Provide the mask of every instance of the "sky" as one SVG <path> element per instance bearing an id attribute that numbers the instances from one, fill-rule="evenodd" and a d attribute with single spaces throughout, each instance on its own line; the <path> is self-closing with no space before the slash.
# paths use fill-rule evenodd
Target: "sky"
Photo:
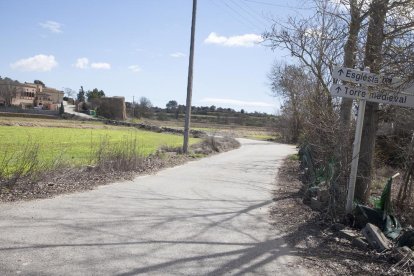
<path id="1" fill-rule="evenodd" d="M 0 76 L 15 79 L 21 82 L 32 82 L 36 79 L 43 81 L 47 86 L 61 90 L 68 88 L 78 91 L 82 85 L 85 90 L 101 89 L 109 96 L 124 96 L 127 101 L 137 100 L 141 97 L 147 97 L 154 106 L 164 107 L 168 101 L 175 100 L 180 104 L 185 104 L 186 97 L 191 20 L 192 0 L 41 0 L 0 0 L 2 40 L 0 48 Z M 267 75 L 275 61 L 289 62 L 289 54 L 281 50 L 273 51 L 261 43 L 261 34 L 272 26 L 272 20 L 283 21 L 289 16 L 299 16 L 303 9 L 302 0 L 198 0 L 196 28 L 192 106 L 214 106 L 275 114 L 280 106 L 280 100 L 272 96 Z"/>

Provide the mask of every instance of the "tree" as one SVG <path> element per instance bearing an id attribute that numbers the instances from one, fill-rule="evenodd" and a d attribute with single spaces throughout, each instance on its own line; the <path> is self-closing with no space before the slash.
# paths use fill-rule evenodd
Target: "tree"
<path id="1" fill-rule="evenodd" d="M 96 88 L 95 87 L 92 91 L 88 90 L 86 93 L 87 101 L 89 102 L 93 100 L 94 99 L 98 99 L 106 96 L 105 95 L 105 94 L 103 90 L 99 90 Z"/>
<path id="2" fill-rule="evenodd" d="M 185 105 L 178 105 L 177 109 L 180 114 L 183 113 L 181 114 L 185 114 L 186 109 Z"/>
<path id="3" fill-rule="evenodd" d="M 63 102 L 62 101 L 59 109 L 59 114 L 62 115 L 63 115 L 65 111 L 64 108 Z"/>
<path id="4" fill-rule="evenodd" d="M 77 93 L 77 98 L 78 102 L 85 102 L 85 93 L 82 85 L 81 87 L 78 94 Z"/>
<path id="5" fill-rule="evenodd" d="M 348 25 L 348 36 L 346 42 L 344 46 L 344 59 L 343 66 L 350 68 L 354 68 L 357 64 L 356 55 L 358 48 L 359 36 L 362 26 L 363 22 L 369 14 L 369 10 L 366 8 L 367 0 L 348 0 L 349 2 L 343 0 L 344 7 L 350 6 L 348 11 L 350 18 L 345 20 Z M 342 125 L 344 136 L 348 138 L 351 119 L 351 115 L 353 100 L 351 99 L 344 98 L 341 100 L 340 115 L 340 120 Z M 339 154 L 343 155 L 342 153 Z"/>
<path id="6" fill-rule="evenodd" d="M 70 88 L 64 88 L 64 92 L 66 96 L 66 97 L 71 98 L 73 98 L 75 96 L 76 92 L 76 91 Z"/>
<path id="7" fill-rule="evenodd" d="M 9 78 L 5 77 L 4 79 L 0 79 L 0 98 L 3 98 L 5 106 L 11 106 L 13 98 L 15 98 L 17 94 L 18 91 L 21 90 L 20 83 Z"/>
<path id="8" fill-rule="evenodd" d="M 307 18 L 289 17 L 286 24 L 282 24 L 278 21 L 275 21 L 270 31 L 264 33 L 263 36 L 265 40 L 272 49 L 280 48 L 288 50 L 292 56 L 298 60 L 310 74 L 314 76 L 317 81 L 317 91 L 319 92 L 321 104 L 332 109 L 332 98 L 329 92 L 329 87 L 332 81 L 330 72 L 333 64 L 340 64 L 342 60 L 342 51 L 346 34 L 346 27 L 344 23 L 338 19 L 335 15 L 339 13 L 339 7 L 328 0 L 314 0 L 316 7 L 316 12 Z"/>
<path id="9" fill-rule="evenodd" d="M 34 84 L 38 84 L 44 87 L 47 87 L 45 85 L 42 81 L 38 80 L 34 80 Z"/>
<path id="10" fill-rule="evenodd" d="M 0 97 L 4 99 L 5 106 L 11 106 L 12 102 L 12 99 L 16 97 L 17 91 L 17 87 L 9 84 L 3 85 L 0 84 Z"/>
<path id="11" fill-rule="evenodd" d="M 145 97 L 141 97 L 139 100 L 139 102 L 136 109 L 138 117 L 142 117 L 147 118 L 151 117 L 153 112 L 152 111 L 152 105 L 151 101 L 147 98 Z"/>
<path id="12" fill-rule="evenodd" d="M 337 114 L 329 89 L 332 83 L 331 70 L 333 64 L 341 64 L 342 60 L 347 28 L 343 21 L 339 20 L 336 15 L 340 13 L 340 7 L 329 0 L 313 0 L 316 8 L 313 14 L 306 18 L 296 17 L 289 17 L 286 23 L 274 22 L 270 31 L 263 34 L 265 41 L 272 49 L 281 48 L 289 51 L 292 57 L 296 59 L 301 72 L 291 68 L 285 68 L 291 72 L 287 74 L 288 78 L 280 79 L 282 71 L 274 70 L 270 73 L 275 75 L 272 84 L 273 91 L 284 86 L 290 90 L 285 90 L 284 105 L 282 109 L 288 122 L 297 122 L 288 127 L 291 131 L 292 139 L 297 139 L 302 134 L 311 148 L 315 160 L 322 168 L 331 162 L 338 142 L 335 135 Z M 296 97 L 301 94 L 289 92 L 294 87 L 291 81 L 297 78 L 306 84 L 299 89 L 306 93 L 303 103 L 303 112 L 306 116 L 302 124 L 300 123 Z M 299 132 L 303 129 L 303 133 Z"/>
<path id="13" fill-rule="evenodd" d="M 303 68 L 292 65 L 283 65 L 275 64 L 269 76 L 271 83 L 271 88 L 274 96 L 281 96 L 285 103 L 282 106 L 282 111 L 286 117 L 290 134 L 284 134 L 286 141 L 295 143 L 298 142 L 299 136 L 302 130 L 303 123 L 302 119 L 304 114 L 300 113 L 304 111 L 300 106 L 304 100 L 304 93 L 306 93 L 306 87 L 312 86 L 310 81 Z"/>
<path id="14" fill-rule="evenodd" d="M 173 112 L 177 109 L 178 105 L 177 101 L 173 100 L 171 100 L 166 104 L 167 112 Z"/>
<path id="15" fill-rule="evenodd" d="M 353 107 L 353 101 L 344 99 L 340 100 L 333 100 L 330 96 L 328 89 L 332 81 L 330 74 L 333 64 L 342 64 L 347 67 L 369 67 L 373 73 L 383 73 L 392 72 L 403 76 L 408 80 L 414 80 L 414 72 L 412 65 L 414 58 L 414 0 L 341 0 L 337 6 L 338 1 L 322 0 L 313 0 L 317 8 L 314 15 L 304 19 L 290 18 L 285 26 L 275 21 L 271 31 L 264 34 L 264 38 L 269 42 L 272 48 L 280 47 L 289 50 L 292 56 L 296 58 L 308 73 L 313 75 L 317 82 L 313 94 L 315 98 L 305 102 L 314 104 L 305 106 L 309 114 L 304 121 L 304 132 L 306 137 L 314 146 L 313 151 L 328 147 L 331 142 L 321 138 L 326 135 L 326 131 L 338 129 L 336 145 L 342 145 L 325 156 L 335 156 L 337 162 L 342 163 L 335 171 L 345 172 L 351 158 L 348 144 L 349 131 L 352 120 L 351 112 Z M 355 197 L 359 202 L 367 202 L 370 194 L 376 134 L 379 120 L 378 115 L 383 107 L 377 103 L 367 102 L 363 130 Z M 339 115 L 338 121 L 341 128 L 337 128 L 335 120 L 328 124 L 319 120 L 313 115 L 318 113 L 328 119 L 335 118 Z M 318 130 L 319 134 L 312 132 L 312 128 L 307 128 L 308 122 Z M 316 109 L 315 101 L 319 97 L 320 107 Z M 340 110 L 335 108 L 335 103 L 340 103 Z"/>
<path id="16" fill-rule="evenodd" d="M 393 0 L 372 0 L 370 7 L 370 14 L 366 45 L 365 46 L 365 54 L 364 65 L 370 68 L 371 72 L 378 73 L 384 68 L 383 60 L 384 62 L 383 47 L 387 39 L 394 40 L 408 32 L 412 31 L 414 24 L 414 2 L 409 0 L 391 1 Z M 379 104 L 374 102 L 367 102 L 366 107 L 362 135 L 361 147 L 359 156 L 358 173 L 355 195 L 357 200 L 361 202 L 368 202 L 371 189 L 374 155 L 375 151 L 376 133 L 377 133 L 379 118 L 378 119 Z M 408 18 L 397 18 L 400 20 L 395 20 L 397 24 L 387 24 L 389 19 L 393 22 L 392 18 L 386 16 L 395 14 L 395 10 L 402 12 Z"/>

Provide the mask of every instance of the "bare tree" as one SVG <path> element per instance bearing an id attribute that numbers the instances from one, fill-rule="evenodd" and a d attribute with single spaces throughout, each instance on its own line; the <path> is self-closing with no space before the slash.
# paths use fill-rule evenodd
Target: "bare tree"
<path id="1" fill-rule="evenodd" d="M 288 18 L 287 23 L 283 24 L 275 21 L 272 27 L 271 31 L 264 33 L 263 37 L 269 44 L 272 49 L 278 48 L 287 49 L 293 57 L 297 58 L 317 80 L 318 90 L 324 103 L 331 107 L 332 100 L 329 91 L 329 86 L 332 81 L 330 72 L 333 64 L 342 63 L 342 59 L 343 55 L 342 51 L 346 35 L 346 25 L 334 15 L 338 14 L 338 5 L 332 4 L 332 1 L 326 0 L 315 0 L 316 8 L 315 14 L 307 18 L 297 18 L 292 17 Z"/>
<path id="2" fill-rule="evenodd" d="M 284 120 L 287 124 L 286 129 L 282 134 L 287 142 L 297 143 L 299 141 L 299 137 L 302 132 L 304 112 L 303 106 L 307 93 L 309 96 L 312 92 L 308 90 L 314 88 L 314 82 L 303 67 L 292 65 L 287 65 L 275 64 L 270 72 L 269 77 L 272 91 L 275 96 L 281 96 L 284 101 L 282 108 L 282 115 L 285 116 Z"/>
<path id="3" fill-rule="evenodd" d="M 139 102 L 136 107 L 137 114 L 140 118 L 141 117 L 147 118 L 152 116 L 152 105 L 151 101 L 147 98 L 145 97 L 141 97 L 139 100 Z"/>
<path id="4" fill-rule="evenodd" d="M 64 88 L 64 92 L 66 96 L 66 97 L 70 98 L 74 98 L 76 96 L 77 92 L 74 90 L 70 88 Z"/>
<path id="5" fill-rule="evenodd" d="M 329 92 L 329 87 L 332 82 L 331 72 L 333 64 L 343 64 L 343 50 L 346 44 L 349 18 L 344 7 L 327 0 L 314 0 L 316 7 L 315 12 L 312 16 L 305 18 L 289 18 L 286 24 L 274 23 L 271 31 L 264 34 L 264 38 L 269 42 L 271 47 L 286 49 L 298 60 L 301 68 L 312 81 L 302 88 L 305 94 L 302 100 L 303 118 L 301 129 L 304 140 L 311 150 L 315 163 L 323 169 L 329 167 L 334 161 L 334 156 L 338 159 L 342 157 L 338 150 L 338 146 L 347 140 L 338 131 L 338 111 L 335 105 L 339 100 L 333 100 Z M 285 101 L 285 107 L 282 111 L 282 115 L 291 110 L 295 110 Z M 350 59 L 354 58 L 352 39 L 348 46 L 351 55 Z"/>
<path id="6" fill-rule="evenodd" d="M 11 106 L 13 98 L 15 98 L 20 88 L 21 90 L 20 83 L 11 79 L 6 77 L 7 78 L 1 79 L 0 80 L 0 98 L 4 99 L 5 106 Z"/>
<path id="7" fill-rule="evenodd" d="M 364 65 L 370 68 L 372 72 L 379 73 L 384 67 L 384 46 L 389 39 L 395 40 L 408 32 L 412 32 L 414 11 L 414 2 L 411 0 L 402 0 L 398 1 L 388 0 L 372 0 L 369 16 L 369 24 L 365 49 L 365 54 Z M 375 148 L 376 136 L 379 121 L 378 119 L 379 103 L 367 102 L 364 121 L 358 169 L 359 174 L 357 178 L 355 197 L 361 202 L 367 202 L 370 196 Z M 405 16 L 409 16 L 411 20 L 404 19 L 394 20 L 398 18 L 396 11 L 402 9 L 406 10 Z"/>
<path id="8" fill-rule="evenodd" d="M 339 131 L 342 138 L 337 144 L 346 144 L 343 148 L 333 150 L 337 159 L 344 157 L 341 161 L 341 170 L 347 167 L 349 152 L 348 136 L 351 123 L 352 101 L 344 99 L 340 101 L 340 112 L 336 114 L 335 103 L 328 93 L 328 87 L 332 81 L 330 74 L 332 64 L 343 64 L 347 67 L 364 66 L 370 67 L 371 71 L 375 73 L 391 72 L 402 75 L 407 81 L 414 78 L 414 69 L 412 65 L 414 60 L 414 0 L 342 0 L 339 5 L 327 0 L 313 0 L 316 5 L 316 11 L 315 15 L 305 19 L 290 18 L 285 25 L 274 23 L 271 31 L 264 34 L 264 38 L 269 42 L 271 47 L 287 49 L 306 69 L 317 80 L 311 97 L 307 97 L 305 108 L 309 113 L 304 122 L 303 130 L 307 139 L 312 141 L 315 151 L 329 153 L 330 150 L 317 148 L 325 143 L 327 147 L 331 147 L 333 142 L 317 136 L 329 136 L 333 139 L 339 139 L 333 135 L 333 131 Z M 367 202 L 370 192 L 376 134 L 378 126 L 378 111 L 381 106 L 376 103 L 368 102 L 365 115 L 363 137 L 361 148 L 356 191 L 356 199 L 362 202 Z M 335 124 L 335 115 L 340 115 L 338 123 L 343 127 L 339 128 Z M 319 102 L 319 108 L 314 103 Z M 325 120 L 318 119 L 317 115 Z M 326 129 L 322 130 L 322 124 Z"/>
<path id="9" fill-rule="evenodd" d="M 354 68 L 357 64 L 357 54 L 359 37 L 362 26 L 364 21 L 367 17 L 369 13 L 368 12 L 367 4 L 368 0 L 344 0 L 340 3 L 347 9 L 347 14 L 339 17 L 342 19 L 348 24 L 348 35 L 344 47 L 344 51 L 343 66 L 350 68 Z M 351 115 L 353 99 L 342 98 L 341 102 L 340 113 L 340 119 L 342 126 L 344 135 L 348 137 L 351 120 Z"/>

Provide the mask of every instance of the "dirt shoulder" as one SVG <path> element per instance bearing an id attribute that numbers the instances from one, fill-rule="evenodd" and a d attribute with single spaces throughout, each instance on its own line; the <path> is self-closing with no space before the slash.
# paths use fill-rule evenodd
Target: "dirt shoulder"
<path id="1" fill-rule="evenodd" d="M 299 161 L 286 159 L 279 170 L 277 184 L 274 191 L 274 203 L 271 208 L 270 213 L 271 220 L 274 227 L 285 234 L 285 238 L 290 247 L 295 250 L 297 255 L 301 257 L 302 265 L 316 274 L 325 275 L 391 275 L 394 273 L 388 273 L 391 266 L 386 260 L 384 256 L 368 248 L 360 248 L 354 245 L 347 239 L 341 236 L 339 231 L 329 223 L 324 221 L 321 216 L 321 213 L 314 211 L 307 205 L 302 202 L 302 184 L 299 179 Z"/>
<path id="2" fill-rule="evenodd" d="M 184 155 L 168 154 L 162 158 L 155 156 L 145 159 L 140 170 L 141 171 L 125 171 L 103 170 L 92 166 L 82 167 L 63 168 L 56 171 L 43 173 L 37 180 L 22 179 L 10 188 L 3 187 L 0 191 L 0 202 L 10 202 L 14 201 L 38 199 L 52 197 L 61 194 L 65 194 L 84 191 L 93 189 L 98 186 L 110 184 L 119 181 L 130 180 L 139 175 L 155 173 L 162 169 L 183 164 L 193 158 Z"/>

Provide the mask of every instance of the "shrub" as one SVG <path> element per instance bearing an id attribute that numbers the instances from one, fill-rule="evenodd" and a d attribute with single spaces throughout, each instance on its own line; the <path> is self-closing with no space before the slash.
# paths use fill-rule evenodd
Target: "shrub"
<path id="1" fill-rule="evenodd" d="M 39 144 L 29 142 L 25 145 L 24 145 L 21 151 L 10 153 L 8 149 L 4 150 L 2 158 L 0 160 L 0 187 L 3 186 L 10 188 L 20 179 L 24 177 L 30 177 L 40 172 L 40 170 L 42 167 L 39 160 Z"/>

